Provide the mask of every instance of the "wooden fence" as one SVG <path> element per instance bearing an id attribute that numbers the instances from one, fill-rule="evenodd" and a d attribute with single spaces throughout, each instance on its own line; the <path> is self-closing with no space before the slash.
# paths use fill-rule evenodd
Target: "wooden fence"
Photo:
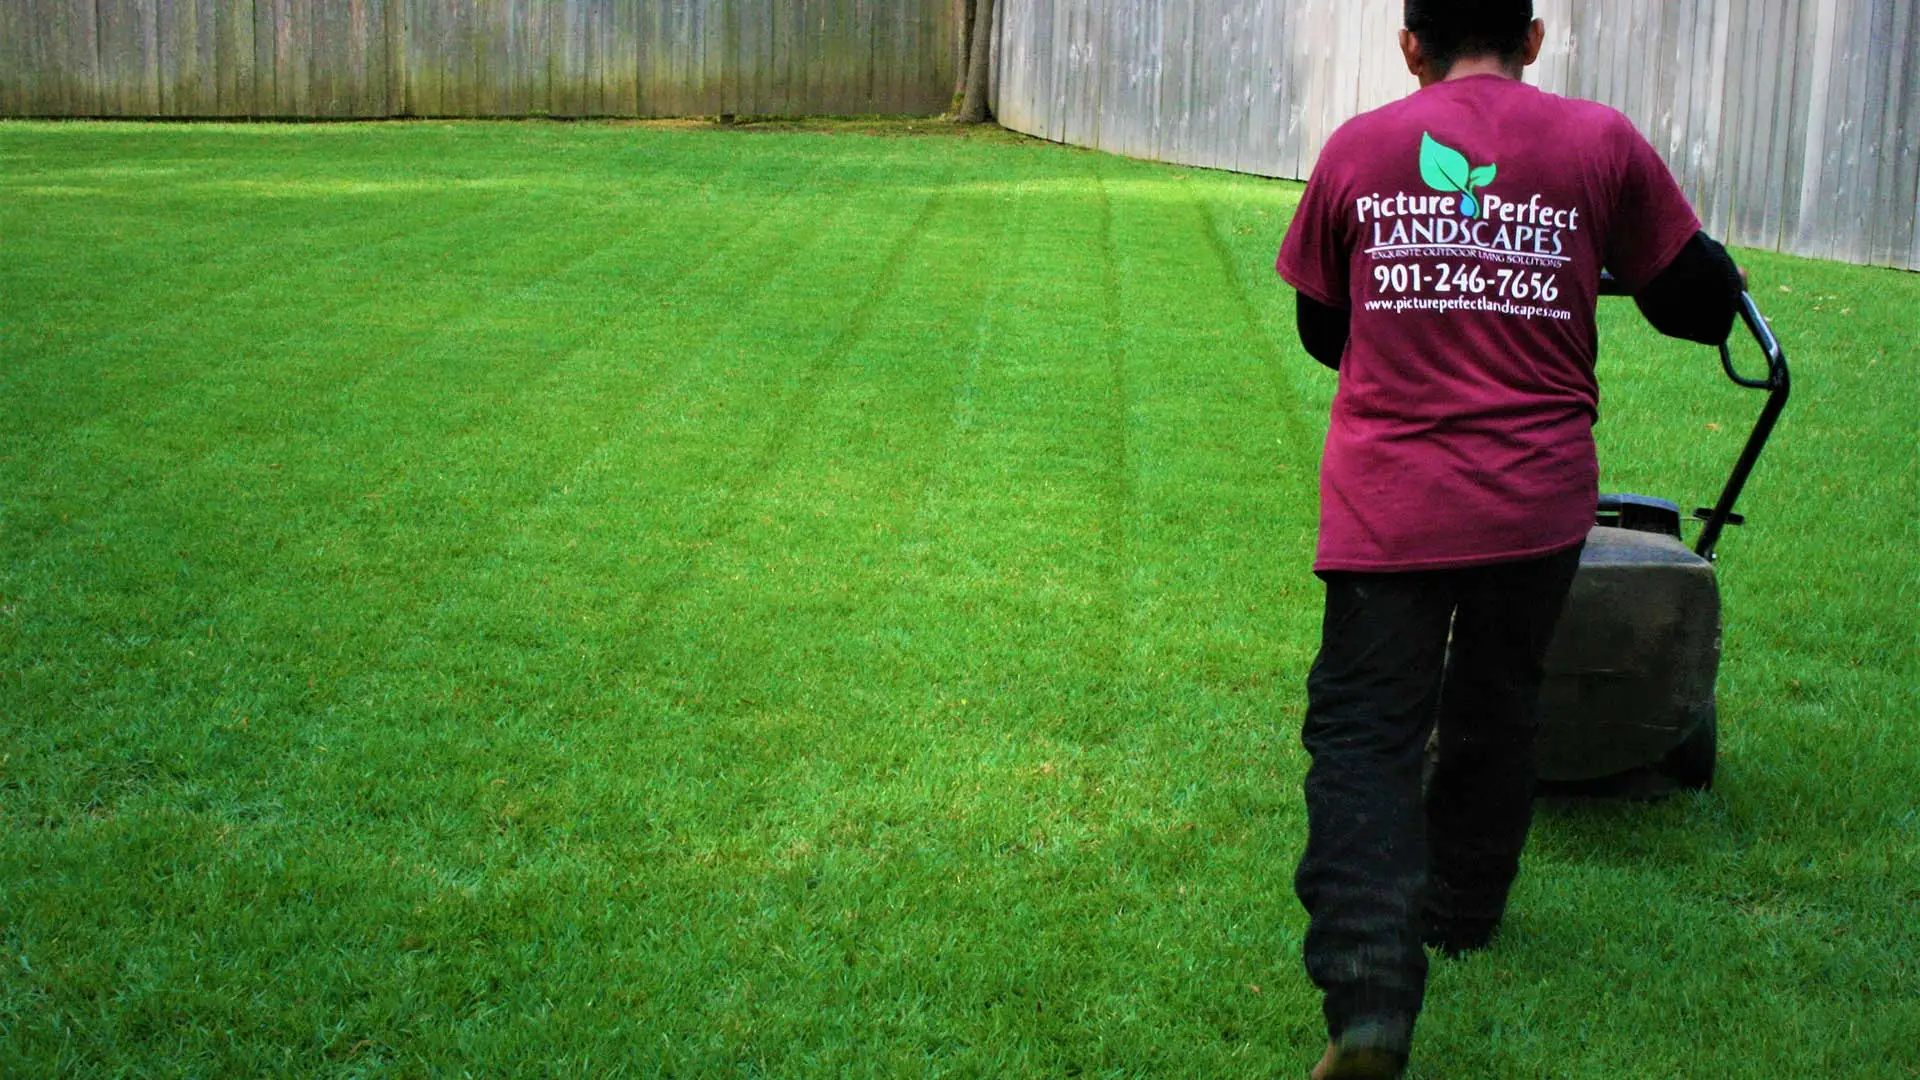
<path id="1" fill-rule="evenodd" d="M 1713 232 L 1736 243 L 1852 262 L 1920 268 L 1920 0 L 1535 0 L 1549 31 L 1548 46 L 1528 77 L 1551 91 L 1603 101 L 1626 112 L 1662 152 Z M 1308 175 L 1324 141 L 1340 121 L 1415 90 L 1397 52 L 1401 0 L 1000 0 L 993 101 L 1001 124 L 1033 135 L 1142 157 L 1297 179 Z"/>
<path id="2" fill-rule="evenodd" d="M 0 0 L 0 116 L 75 116 L 337 118 L 408 116 L 676 116 L 726 114 L 933 114 L 949 108 L 957 77 L 957 14 L 953 0 Z"/>

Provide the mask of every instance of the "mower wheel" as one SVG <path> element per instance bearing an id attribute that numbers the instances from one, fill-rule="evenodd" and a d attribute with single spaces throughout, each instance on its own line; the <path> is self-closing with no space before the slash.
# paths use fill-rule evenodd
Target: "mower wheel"
<path id="1" fill-rule="evenodd" d="M 1657 766 L 1657 771 L 1670 779 L 1683 789 L 1704 791 L 1710 789 L 1714 778 L 1717 755 L 1717 705 L 1710 705 L 1705 715 L 1692 730 Z"/>

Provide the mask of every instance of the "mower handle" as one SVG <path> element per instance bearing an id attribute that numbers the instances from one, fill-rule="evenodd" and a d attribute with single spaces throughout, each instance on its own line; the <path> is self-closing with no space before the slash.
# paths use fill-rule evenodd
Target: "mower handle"
<path id="1" fill-rule="evenodd" d="M 1759 379 L 1743 376 L 1735 365 L 1726 341 L 1718 346 L 1724 372 L 1738 386 L 1769 391 L 1768 399 L 1714 507 L 1695 510 L 1695 518 L 1705 523 L 1694 552 L 1703 558 L 1712 560 L 1717 542 L 1726 524 L 1738 524 L 1743 520 L 1733 509 L 1788 400 L 1791 388 L 1790 375 L 1784 350 L 1749 292 L 1741 291 L 1739 314 L 1767 361 L 1767 374 Z M 1628 295 L 1612 275 L 1603 271 L 1600 280 L 1600 295 Z"/>

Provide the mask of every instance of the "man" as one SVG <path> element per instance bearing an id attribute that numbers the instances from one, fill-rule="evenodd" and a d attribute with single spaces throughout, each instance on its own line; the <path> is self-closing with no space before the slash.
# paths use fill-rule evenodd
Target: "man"
<path id="1" fill-rule="evenodd" d="M 1531 818 L 1540 665 L 1597 508 L 1595 310 L 1602 270 L 1608 270 L 1661 332 L 1714 344 L 1726 339 L 1743 285 L 1724 249 L 1710 240 L 1653 148 L 1614 109 L 1544 93 L 1520 81 L 1544 39 L 1529 0 L 1406 0 L 1400 45 L 1419 92 L 1347 123 L 1327 143 L 1279 254 L 1278 270 L 1297 291 L 1299 335 L 1311 355 L 1340 373 L 1322 465 L 1320 540 L 1315 568 L 1327 588 L 1321 648 L 1310 674 L 1303 740 L 1313 759 L 1305 783 L 1309 833 L 1295 888 L 1309 915 L 1304 960 L 1322 994 L 1331 1044 L 1314 1078 L 1395 1077 L 1403 1072 L 1428 973 L 1423 941 L 1450 955 L 1488 944 L 1503 914 Z M 1423 800 L 1423 751 L 1437 722 L 1441 753 Z"/>

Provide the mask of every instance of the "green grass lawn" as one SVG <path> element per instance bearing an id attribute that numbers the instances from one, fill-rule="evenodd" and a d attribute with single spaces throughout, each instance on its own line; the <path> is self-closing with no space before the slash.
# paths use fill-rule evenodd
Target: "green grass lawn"
<path id="1" fill-rule="evenodd" d="M 1311 560 L 1318 452 L 1334 381 L 1292 339 L 1292 297 L 1270 268 L 1300 185 L 1138 163 L 1006 137 L 905 137 L 904 125 L 766 131 L 553 123 L 240 127 L 0 124 L 0 1075 L 1301 1076 L 1323 1040 L 1289 880 L 1303 834 L 1297 725 L 1320 612 Z M 1542 810 L 1506 934 L 1489 953 L 1436 966 L 1413 1075 L 1447 1079 L 1920 1077 L 1920 593 L 1919 276 L 1741 252 L 1795 365 L 1796 397 L 1721 549 L 1726 614 L 1721 777 L 1713 793 L 1652 804 L 1556 804 Z M 1710 503 L 1761 401 L 1724 380 L 1711 351 L 1661 341 L 1618 301 L 1603 313 L 1606 486 Z"/>

